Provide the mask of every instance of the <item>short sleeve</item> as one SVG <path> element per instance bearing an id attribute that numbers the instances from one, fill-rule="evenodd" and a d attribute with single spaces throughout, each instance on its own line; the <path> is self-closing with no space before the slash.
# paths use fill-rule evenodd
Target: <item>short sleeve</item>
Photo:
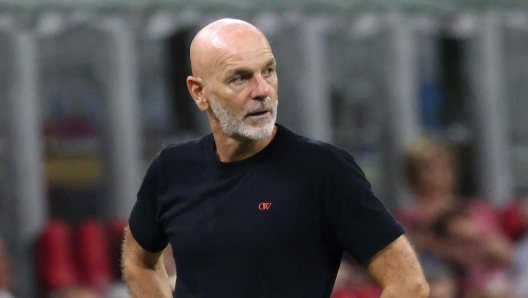
<path id="1" fill-rule="evenodd" d="M 404 230 L 380 200 L 373 193 L 370 185 L 362 171 L 351 156 L 343 151 L 338 151 L 338 162 L 332 166 L 332 170 L 324 180 L 325 185 L 323 211 L 332 244 L 344 250 L 360 264 L 365 264 L 376 254 L 403 234 Z"/>
<path id="2" fill-rule="evenodd" d="M 160 157 L 158 155 L 151 164 L 147 171 L 137 195 L 137 199 L 130 216 L 129 221 L 130 230 L 135 239 L 142 248 L 150 252 L 158 252 L 164 249 L 168 244 L 168 239 L 158 219 L 158 193 L 160 177 Z"/>

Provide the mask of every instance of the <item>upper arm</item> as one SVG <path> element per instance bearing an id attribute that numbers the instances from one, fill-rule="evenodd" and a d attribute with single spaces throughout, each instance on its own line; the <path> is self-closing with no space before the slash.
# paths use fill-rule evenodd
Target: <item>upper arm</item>
<path id="1" fill-rule="evenodd" d="M 360 264 L 365 264 L 376 254 L 404 233 L 403 229 L 384 205 L 374 194 L 363 172 L 350 155 L 343 152 L 338 152 L 337 157 L 339 162 L 331 164 L 332 171 L 323 178 L 325 185 L 323 186 L 324 192 L 323 217 L 329 243 L 334 246 L 345 251 Z"/>
<path id="2" fill-rule="evenodd" d="M 141 247 L 141 245 L 136 241 L 131 232 L 129 228 L 126 228 L 123 243 L 123 248 L 122 263 L 124 270 L 129 266 L 139 266 L 151 269 L 155 269 L 158 264 L 162 261 L 162 255 L 163 251 L 155 252 L 150 252 Z"/>
<path id="3" fill-rule="evenodd" d="M 421 267 L 414 251 L 406 237 L 402 235 L 374 256 L 366 266 L 371 276 L 384 288 L 391 286 L 401 288 L 414 288 L 417 284 L 420 288 L 426 284 Z"/>
<path id="4" fill-rule="evenodd" d="M 161 180 L 161 165 L 160 154 L 153 161 L 149 167 L 137 195 L 137 199 L 132 209 L 129 219 L 129 229 L 134 236 L 135 241 L 143 248 L 151 252 L 157 252 L 162 250 L 168 245 L 169 241 L 164 229 L 163 222 L 161 221 L 159 201 L 159 191 Z"/>

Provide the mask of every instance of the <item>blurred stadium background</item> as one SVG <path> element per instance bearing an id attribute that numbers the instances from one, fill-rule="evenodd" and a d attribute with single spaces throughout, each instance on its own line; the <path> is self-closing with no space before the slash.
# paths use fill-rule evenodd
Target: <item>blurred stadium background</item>
<path id="1" fill-rule="evenodd" d="M 460 191 L 462 195 L 483 197 L 500 206 L 513 198 L 527 196 L 528 182 L 528 1 L 512 0 L 191 0 L 0 0 L 0 236 L 4 238 L 14 264 L 15 285 L 13 291 L 17 297 L 38 297 L 38 282 L 35 272 L 34 243 L 49 218 L 59 218 L 73 225 L 91 216 L 103 221 L 127 217 L 146 166 L 165 145 L 208 133 L 208 123 L 194 106 L 186 90 L 185 79 L 189 74 L 188 45 L 197 30 L 211 21 L 223 17 L 241 18 L 253 23 L 267 35 L 278 62 L 280 107 L 278 121 L 298 132 L 336 144 L 351 152 L 365 171 L 379 197 L 391 208 L 404 203 L 407 197 L 402 167 L 402 154 L 406 146 L 422 135 L 451 141 L 455 146 L 460 164 Z"/>

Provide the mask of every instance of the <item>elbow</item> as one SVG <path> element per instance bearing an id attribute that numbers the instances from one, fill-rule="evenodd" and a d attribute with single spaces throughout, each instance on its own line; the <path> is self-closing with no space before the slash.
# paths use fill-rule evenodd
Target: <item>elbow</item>
<path id="1" fill-rule="evenodd" d="M 142 277 L 141 273 L 135 268 L 131 266 L 130 265 L 125 265 L 121 267 L 121 277 L 124 282 L 129 285 L 137 283 L 137 282 L 141 281 Z"/>
<path id="2" fill-rule="evenodd" d="M 421 280 L 415 282 L 413 286 L 413 290 L 412 292 L 416 294 L 411 297 L 427 298 L 429 295 L 430 289 L 428 284 L 425 279 L 421 279 Z"/>
<path id="3" fill-rule="evenodd" d="M 121 279 L 127 283 L 134 282 L 139 279 L 141 278 L 141 268 L 139 265 L 129 258 L 125 257 L 121 260 Z"/>

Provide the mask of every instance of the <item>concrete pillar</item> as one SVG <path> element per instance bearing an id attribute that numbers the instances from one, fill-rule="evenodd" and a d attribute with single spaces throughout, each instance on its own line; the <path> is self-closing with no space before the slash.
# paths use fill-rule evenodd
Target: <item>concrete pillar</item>
<path id="1" fill-rule="evenodd" d="M 302 74 L 298 79 L 301 101 L 298 105 L 302 117 L 300 117 L 302 132 L 306 135 L 312 138 L 324 141 L 332 141 L 331 106 L 328 82 L 328 67 L 325 43 L 325 34 L 330 24 L 329 19 L 322 17 L 316 18 L 309 18 L 300 24 L 301 40 L 300 48 L 302 60 L 300 67 L 303 69 Z"/>
<path id="2" fill-rule="evenodd" d="M 10 56 L 11 62 L 8 81 L 6 88 L 6 104 L 1 106 L 5 110 L 7 126 L 7 152 L 6 156 L 7 176 L 7 191 L 3 193 L 9 200 L 11 234 L 12 254 L 14 266 L 14 278 L 17 297 L 37 297 L 38 283 L 35 272 L 35 241 L 44 225 L 48 210 L 45 197 L 42 150 L 43 144 L 41 132 L 39 112 L 36 49 L 36 39 L 31 33 L 13 29 L 9 34 Z"/>
<path id="3" fill-rule="evenodd" d="M 384 167 L 385 175 L 384 180 L 391 193 L 385 194 L 388 198 L 393 198 L 398 202 L 402 202 L 406 183 L 403 173 L 403 164 L 402 159 L 405 148 L 417 138 L 421 132 L 419 118 L 420 112 L 418 99 L 419 93 L 419 85 L 416 52 L 415 33 L 410 21 L 405 16 L 398 14 L 389 14 L 386 19 L 386 25 L 389 33 L 387 40 L 387 53 L 385 62 L 387 66 L 385 80 L 387 85 L 389 97 L 386 103 L 384 112 L 387 122 L 385 123 L 387 132 L 384 138 L 387 142 L 384 155 L 385 159 Z"/>
<path id="4" fill-rule="evenodd" d="M 103 168 L 103 180 L 106 196 L 105 205 L 101 213 L 106 218 L 112 218 L 118 216 L 128 218 L 133 205 L 141 182 L 140 163 L 141 147 L 139 101 L 136 38 L 131 28 L 126 21 L 117 17 L 111 17 L 100 22 L 96 27 L 104 34 L 103 43 L 93 48 L 95 55 L 95 70 L 105 93 L 104 105 L 105 109 L 105 115 L 102 150 L 104 163 Z"/>
<path id="5" fill-rule="evenodd" d="M 469 57 L 471 65 L 471 85 L 474 96 L 472 106 L 476 130 L 476 150 L 477 154 L 476 171 L 477 182 L 479 195 L 497 204 L 505 203 L 512 197 L 513 185 L 511 174 L 511 166 L 509 162 L 509 142 L 507 130 L 506 98 L 504 78 L 501 25 L 500 16 L 496 13 L 488 13 L 481 17 L 476 37 L 472 40 Z"/>
<path id="6" fill-rule="evenodd" d="M 0 234 L 6 241 L 11 242 L 11 237 L 15 234 L 13 231 L 14 227 L 13 222 L 13 210 L 14 205 L 10 197 L 12 190 L 9 186 L 9 170 L 8 157 L 9 133 L 8 111 L 5 109 L 0 109 L 0 167 L 0 191 L 5 195 L 0 195 Z M 6 32 L 0 31 L 0 57 L 4 57 L 0 62 L 0 107 L 6 107 L 9 103 L 7 89 L 11 82 L 7 79 L 10 78 L 10 71 L 13 67 L 12 58 L 13 54 L 12 36 Z"/>

